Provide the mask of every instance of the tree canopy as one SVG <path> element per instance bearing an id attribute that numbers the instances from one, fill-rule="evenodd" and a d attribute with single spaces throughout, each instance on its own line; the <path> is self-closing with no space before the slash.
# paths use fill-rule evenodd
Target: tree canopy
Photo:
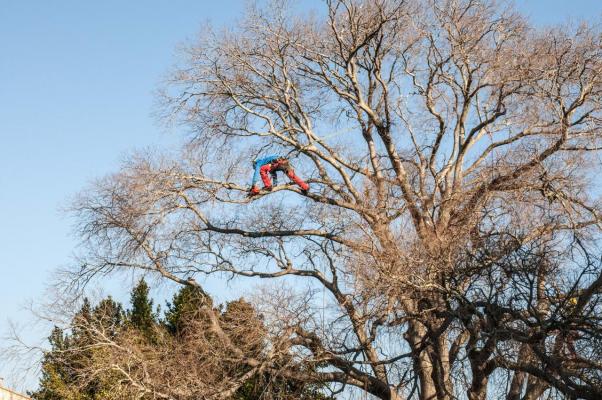
<path id="1" fill-rule="evenodd" d="M 325 387 L 333 393 L 364 393 L 382 399 L 535 399 L 545 395 L 590 399 L 602 398 L 600 203 L 597 190 L 602 116 L 602 35 L 599 28 L 585 24 L 535 29 L 506 2 L 465 0 L 326 0 L 322 14 L 300 15 L 279 1 L 250 8 L 237 27 L 218 31 L 208 28 L 185 51 L 186 59 L 172 76 L 162 95 L 164 116 L 190 132 L 180 154 L 140 153 L 130 158 L 117 173 L 100 180 L 74 203 L 85 262 L 73 271 L 73 280 L 84 282 L 103 271 L 142 270 L 200 292 L 198 277 L 206 275 L 273 280 L 256 304 L 264 321 L 246 333 L 257 340 L 237 340 L 247 326 L 240 319 L 227 319 L 208 301 L 201 305 L 202 322 L 211 334 L 197 335 L 197 351 L 219 359 L 187 377 L 200 396 L 226 398 L 263 373 Z M 246 198 L 251 171 L 250 160 L 267 152 L 285 155 L 311 186 L 307 194 L 286 182 L 257 197 Z M 171 332 L 179 330 L 176 298 L 168 316 Z M 172 396 L 168 378 L 155 395 Z M 147 388 L 143 376 L 130 383 Z"/>

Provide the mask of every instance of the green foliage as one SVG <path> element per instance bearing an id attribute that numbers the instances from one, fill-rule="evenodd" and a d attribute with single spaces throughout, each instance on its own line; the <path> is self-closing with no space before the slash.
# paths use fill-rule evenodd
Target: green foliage
<path id="1" fill-rule="evenodd" d="M 125 313 L 121 304 L 116 302 L 110 296 L 101 301 L 93 310 L 91 316 L 92 320 L 92 324 L 104 328 L 111 338 L 117 335 L 119 330 L 123 325 L 125 318 Z"/>
<path id="2" fill-rule="evenodd" d="M 187 330 L 204 328 L 207 316 L 201 311 L 203 306 L 213 307 L 213 301 L 202 289 L 190 286 L 182 287 L 168 304 L 161 322 L 153 311 L 153 302 L 149 297 L 149 287 L 142 278 L 131 292 L 130 303 L 131 309 L 125 311 L 121 305 L 109 297 L 100 301 L 94 308 L 86 298 L 80 309 L 74 316 L 70 330 L 66 332 L 55 326 L 49 337 L 50 350 L 44 354 L 39 389 L 29 395 L 35 400 L 101 400 L 134 399 L 121 382 L 117 372 L 104 371 L 82 379 L 82 371 L 93 370 L 96 365 L 101 365 L 106 354 L 102 347 L 91 346 L 94 342 L 92 332 L 100 332 L 108 338 L 117 339 L 133 330 L 142 338 L 147 349 L 163 345 L 161 340 L 155 340 L 153 335 L 165 335 L 185 346 L 188 342 Z M 265 348 L 263 320 L 256 312 L 252 305 L 243 299 L 228 302 L 220 317 L 224 329 L 237 346 L 250 354 L 258 354 Z M 259 400 L 267 387 L 281 399 L 324 399 L 315 387 L 309 388 L 301 383 L 266 374 L 250 379 L 232 396 L 231 400 Z M 240 371 L 245 372 L 248 367 L 240 365 Z M 212 337 L 208 328 L 206 335 Z"/>
<path id="3" fill-rule="evenodd" d="M 90 334 L 91 330 L 101 331 L 108 337 L 115 337 L 123 326 L 124 320 L 124 312 L 122 306 L 109 297 L 100 302 L 96 307 L 92 308 L 88 299 L 84 299 L 82 306 L 73 319 L 71 333 L 65 333 L 56 326 L 49 337 L 50 350 L 44 355 L 39 389 L 29 395 L 36 400 L 89 400 L 110 399 L 105 394 L 113 386 L 113 382 L 107 380 L 101 376 L 91 379 L 82 387 L 82 383 L 79 378 L 81 371 L 89 367 L 99 355 L 100 350 L 91 346 L 93 339 Z"/>
<path id="4" fill-rule="evenodd" d="M 177 335 L 181 334 L 186 330 L 187 322 L 201 318 L 201 307 L 205 305 L 212 307 L 213 303 L 212 299 L 200 288 L 191 286 L 183 286 L 173 297 L 172 302 L 167 304 L 167 309 L 164 316 L 165 326 L 171 334 Z"/>
<path id="5" fill-rule="evenodd" d="M 157 321 L 156 315 L 153 312 L 153 301 L 149 297 L 149 287 L 143 277 L 132 291 L 130 299 L 131 309 L 128 313 L 128 318 L 131 325 L 142 333 L 149 339 L 153 339 Z"/>

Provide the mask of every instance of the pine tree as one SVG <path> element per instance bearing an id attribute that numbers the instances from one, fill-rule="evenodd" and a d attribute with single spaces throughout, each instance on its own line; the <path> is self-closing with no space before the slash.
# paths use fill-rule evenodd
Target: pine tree
<path id="1" fill-rule="evenodd" d="M 184 286 L 174 296 L 171 303 L 167 303 L 167 308 L 164 319 L 166 327 L 171 334 L 179 334 L 185 331 L 187 321 L 191 321 L 202 317 L 201 308 L 206 305 L 212 308 L 213 304 L 212 300 L 200 287 Z"/>
<path id="2" fill-rule="evenodd" d="M 131 310 L 129 313 L 129 321 L 131 325 L 143 333 L 149 339 L 154 336 L 154 332 L 157 322 L 156 316 L 153 312 L 153 301 L 149 297 L 149 287 L 143 278 L 141 278 L 138 284 L 132 291 L 130 300 L 131 306 Z"/>
<path id="3" fill-rule="evenodd" d="M 91 317 L 94 324 L 101 325 L 104 329 L 105 332 L 109 333 L 112 338 L 117 335 L 119 330 L 123 325 L 125 313 L 121 304 L 113 300 L 111 296 L 109 296 L 105 299 L 104 299 L 93 309 Z"/>
<path id="4" fill-rule="evenodd" d="M 212 299 L 200 288 L 188 286 L 181 289 L 174 295 L 164 314 L 163 327 L 157 323 L 157 316 L 152 311 L 153 302 L 149 297 L 149 286 L 142 279 L 131 292 L 131 309 L 124 313 L 122 305 L 108 297 L 93 307 L 87 299 L 74 317 L 69 334 L 56 327 L 49 336 L 50 350 L 44 356 L 39 389 L 29 395 L 35 400 L 103 400 L 152 399 L 152 394 L 139 398 L 140 394 L 123 383 L 123 376 L 106 369 L 106 349 L 95 345 L 95 332 L 100 332 L 116 342 L 129 337 L 135 332 L 137 338 L 146 333 L 168 336 L 170 340 L 151 340 L 137 343 L 143 349 L 152 351 L 173 342 L 188 348 L 197 345 L 198 334 L 207 334 L 207 340 L 212 340 L 210 329 L 203 323 L 206 317 L 202 310 L 204 306 L 214 307 Z M 263 321 L 252 305 L 242 298 L 228 303 L 219 315 L 224 329 L 236 346 L 253 356 L 259 356 L 265 347 Z M 280 399 L 324 399 L 318 387 L 287 379 L 264 372 L 246 381 L 228 400 L 257 400 L 264 398 L 266 387 Z M 248 371 L 249 366 L 232 364 L 231 368 L 243 373 Z M 292 359 L 282 361 L 288 364 L 293 363 Z M 89 371 L 95 371 L 91 376 Z"/>
<path id="5" fill-rule="evenodd" d="M 91 346 L 96 341 L 91 331 L 101 331 L 111 337 L 115 337 L 119 335 L 123 326 L 124 318 L 123 306 L 109 297 L 100 301 L 97 306 L 92 307 L 88 298 L 84 299 L 82 306 L 73 318 L 70 333 L 65 333 L 56 326 L 49 337 L 50 350 L 46 352 L 42 361 L 42 370 L 39 389 L 29 395 L 35 400 L 85 400 L 108 399 L 106 393 L 114 386 L 114 382 L 103 376 L 98 376 L 87 381 L 83 388 L 78 379 L 82 371 L 94 364 L 99 350 Z"/>
<path id="6" fill-rule="evenodd" d="M 57 354 L 63 354 L 69 347 L 69 340 L 60 328 L 55 327 L 48 339 L 51 347 L 50 351 L 46 352 L 43 359 L 42 364 L 40 383 L 38 390 L 28 394 L 35 400 L 61 400 L 65 399 L 72 400 L 83 400 L 87 398 L 75 388 L 74 381 L 73 371 L 68 363 L 65 363 L 58 359 Z"/>

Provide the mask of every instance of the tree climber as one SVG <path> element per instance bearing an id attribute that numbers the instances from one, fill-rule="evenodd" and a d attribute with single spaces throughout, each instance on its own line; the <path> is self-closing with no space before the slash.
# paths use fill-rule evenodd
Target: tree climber
<path id="1" fill-rule="evenodd" d="M 277 185 L 277 171 L 282 171 L 296 184 L 300 187 L 303 193 L 307 192 L 309 188 L 309 185 L 296 175 L 288 160 L 284 157 L 275 155 L 271 155 L 253 161 L 254 173 L 250 191 L 249 194 L 251 196 L 259 194 L 259 188 L 257 184 L 260 176 L 266 190 L 272 190 L 272 181 L 269 174 Z"/>

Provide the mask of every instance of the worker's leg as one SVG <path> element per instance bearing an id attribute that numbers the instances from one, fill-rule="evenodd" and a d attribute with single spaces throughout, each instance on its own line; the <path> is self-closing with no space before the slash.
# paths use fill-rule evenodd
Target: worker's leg
<path id="1" fill-rule="evenodd" d="M 295 174 L 294 170 L 290 167 L 287 172 L 287 176 L 304 191 L 306 191 L 309 189 L 309 185 Z"/>
<path id="2" fill-rule="evenodd" d="M 265 164 L 267 165 L 263 165 L 260 169 L 260 175 L 265 188 L 269 190 L 270 189 L 272 188 L 272 183 L 269 176 L 271 171 L 271 164 Z"/>

